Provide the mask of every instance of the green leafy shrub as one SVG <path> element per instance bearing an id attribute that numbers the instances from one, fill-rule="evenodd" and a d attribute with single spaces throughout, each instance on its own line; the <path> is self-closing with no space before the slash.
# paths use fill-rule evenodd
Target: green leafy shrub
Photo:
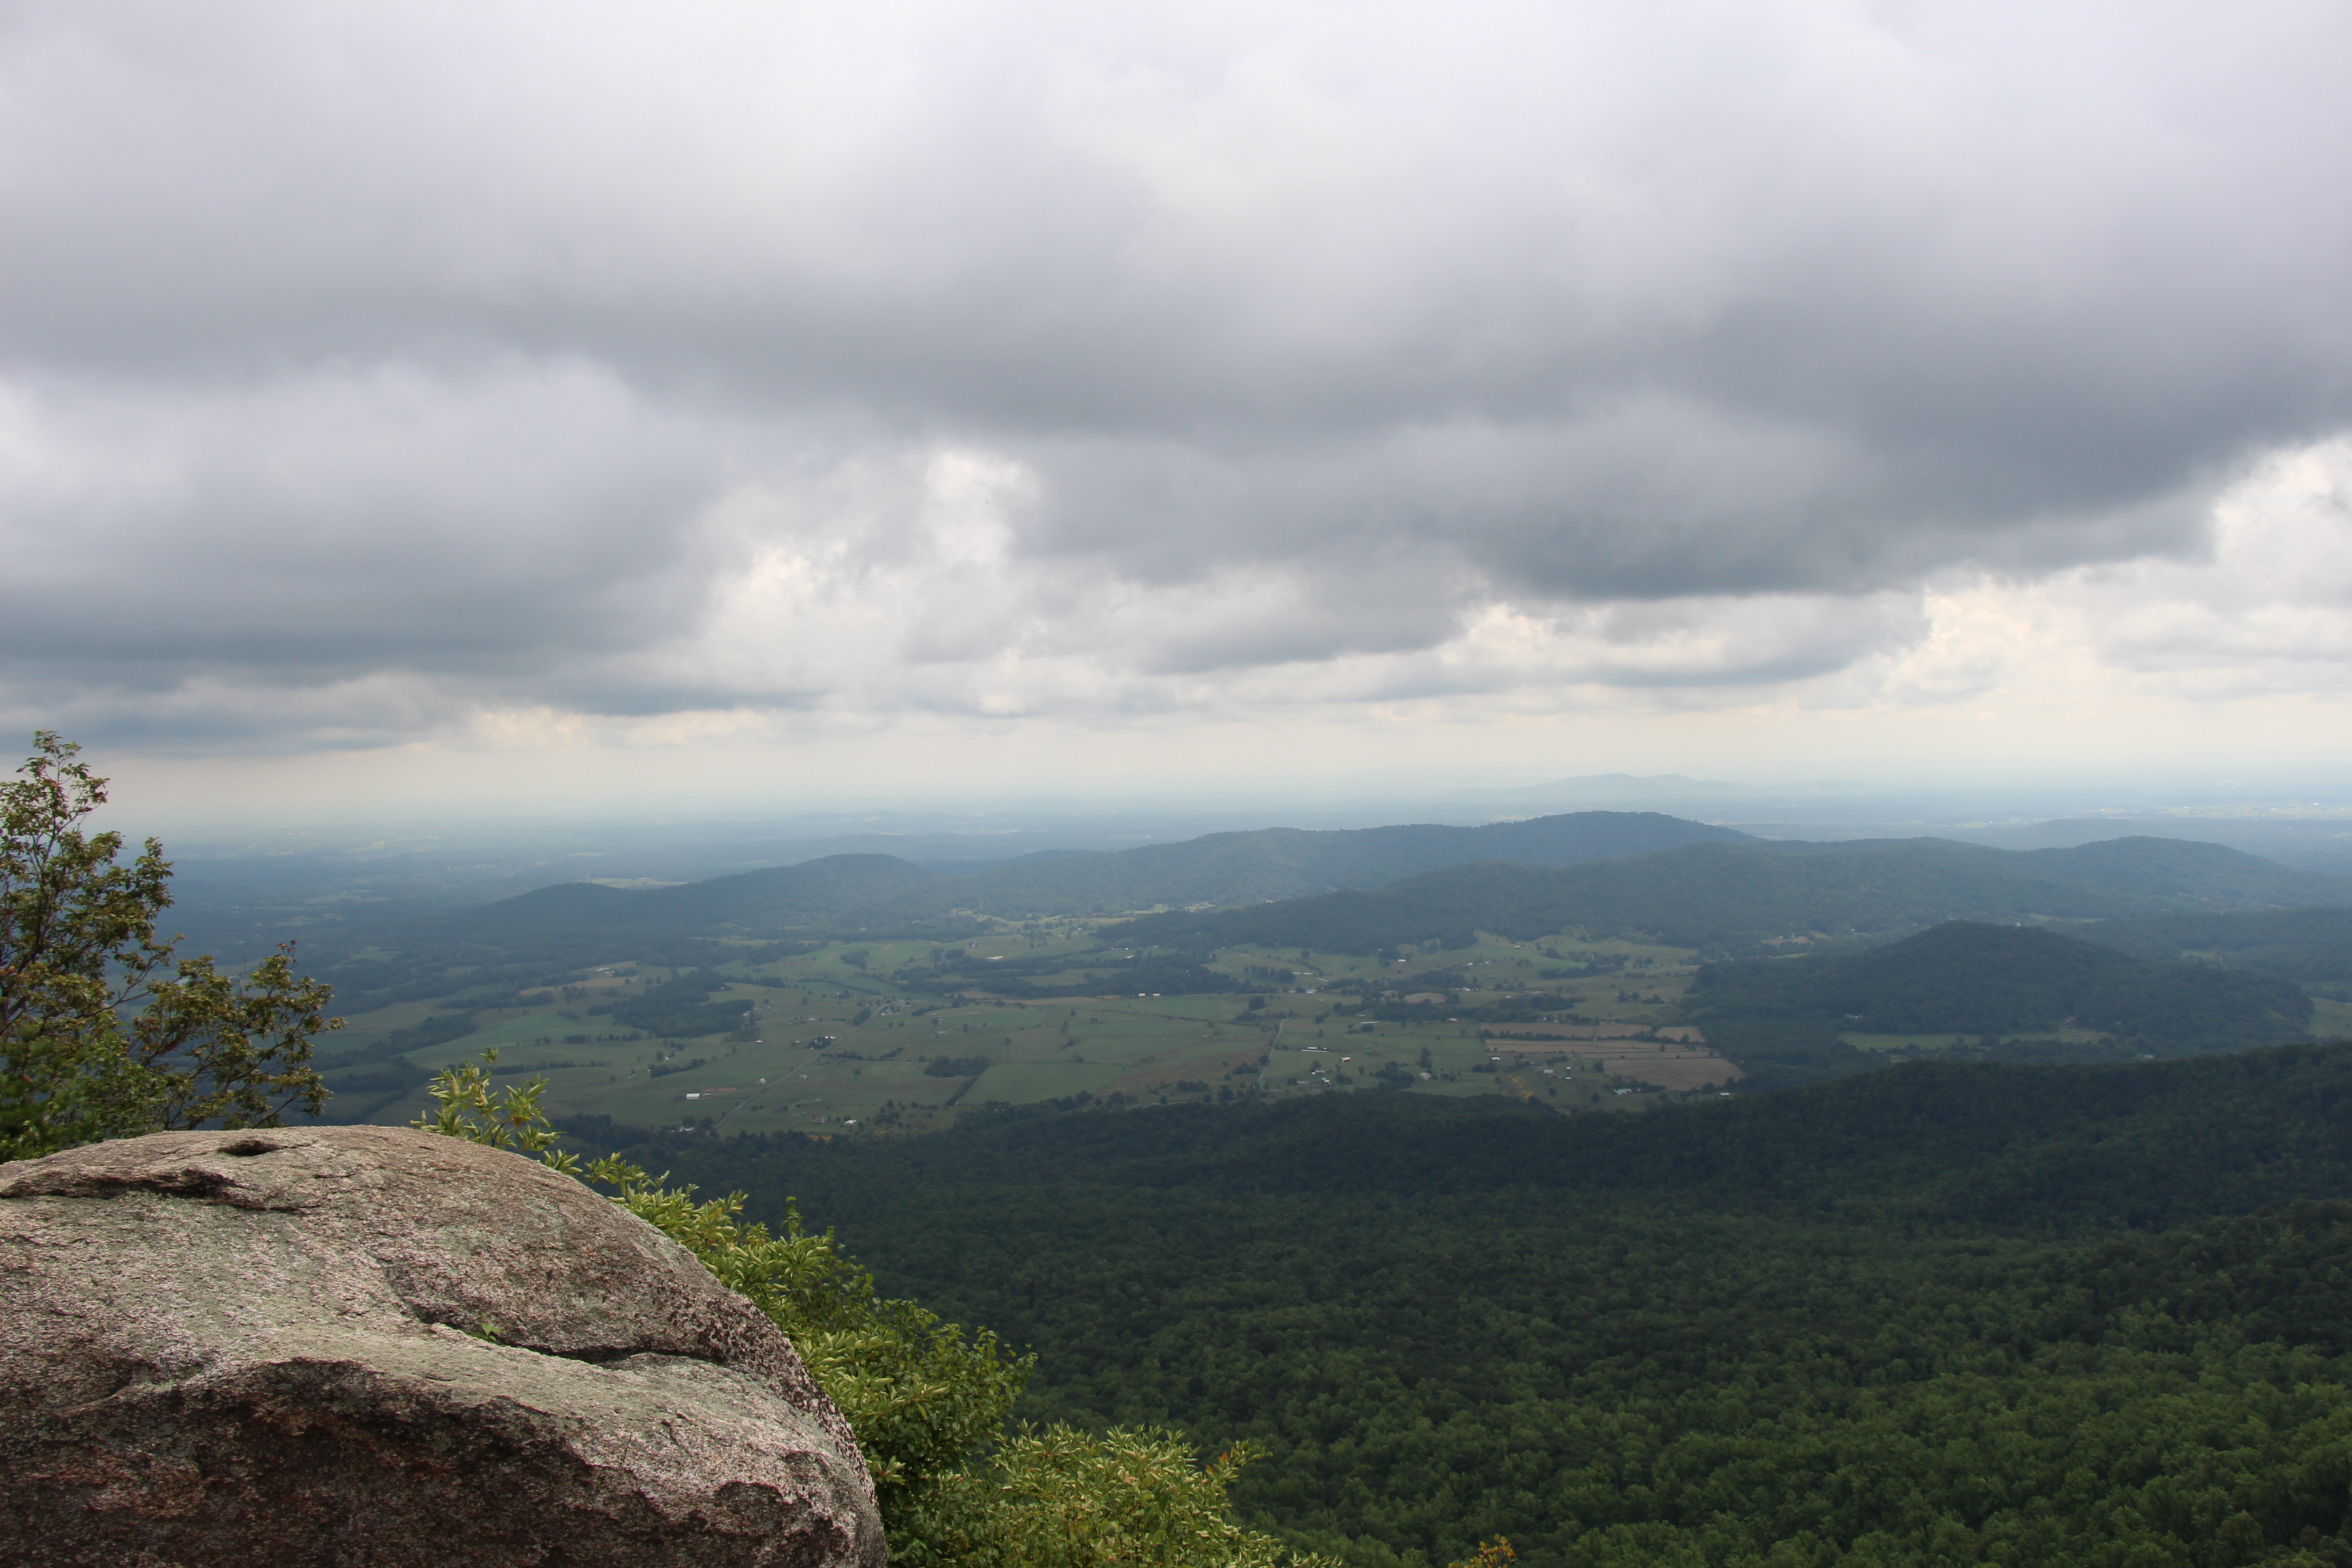
<path id="1" fill-rule="evenodd" d="M 0 1161 L 28 1158 L 86 1142 L 176 1128 L 276 1126 L 289 1105 L 315 1115 L 328 1094 L 310 1061 L 314 1037 L 342 1026 L 324 1015 L 332 993 L 320 982 L 296 978 L 290 942 L 240 980 L 216 972 L 209 956 L 184 960 L 157 934 L 156 919 L 170 903 L 171 868 L 155 838 L 128 865 L 118 860 L 125 842 L 121 833 L 84 834 L 80 824 L 106 799 L 105 782 L 74 759 L 79 748 L 43 731 L 16 780 L 0 784 Z"/>

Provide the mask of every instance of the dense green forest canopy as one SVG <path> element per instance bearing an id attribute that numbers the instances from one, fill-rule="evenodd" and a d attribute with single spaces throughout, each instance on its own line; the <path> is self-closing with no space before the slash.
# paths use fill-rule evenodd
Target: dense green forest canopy
<path id="1" fill-rule="evenodd" d="M 1025 1413 L 1090 1422 L 1172 1420 L 1212 1446 L 1249 1437 L 1271 1454 L 1234 1491 L 1249 1520 L 1362 1564 L 1441 1564 L 1504 1532 L 1531 1564 L 2352 1562 L 2352 1343 L 2342 1311 L 2352 1254 L 2352 1047 L 2304 1047 L 2096 1068 L 1923 1063 L 1788 1094 L 1612 1119 L 1566 1119 L 1507 1102 L 1333 1097 L 1287 1107 L 996 1115 L 926 1140 L 635 1140 L 634 1156 L 777 1210 L 787 1192 L 898 1289 L 1040 1352 Z M 583 1127 L 590 1142 L 633 1142 L 612 1128 Z"/>
<path id="2" fill-rule="evenodd" d="M 2308 985 L 2326 985 L 2341 998 L 2352 985 L 2352 908 L 2338 907 L 2154 916 L 2102 922 L 2080 931 L 2087 939 L 2147 958 L 2210 957 L 2232 965 L 2279 974 Z"/>
<path id="3" fill-rule="evenodd" d="M 647 988 L 642 995 L 613 1006 L 607 1016 L 614 1023 L 661 1036 L 694 1037 L 731 1030 L 743 1021 L 752 1006 L 749 1001 L 711 1001 L 712 994 L 727 988 L 723 977 L 696 970 Z"/>
<path id="4" fill-rule="evenodd" d="M 2116 1065 L 2066 1067 L 1924 1061 L 1788 1094 L 1670 1106 L 1643 1117 L 1574 1119 L 1505 1098 L 1447 1100 L 1399 1096 L 1329 1096 L 1265 1107 L 1174 1106 L 1106 1114 L 1027 1107 L 976 1117 L 927 1139 L 673 1136 L 667 1142 L 596 1119 L 567 1124 L 598 1144 L 622 1137 L 688 1163 L 698 1180 L 754 1192 L 753 1217 L 791 1191 L 846 1224 L 877 1217 L 913 1194 L 1076 1184 L 1144 1192 L 1218 1189 L 1242 1197 L 1467 1194 L 1532 1186 L 1562 1193 L 1668 1195 L 1727 1212 L 1843 1215 L 1933 1225 L 1957 1221 L 2043 1233 L 2112 1226 L 2161 1227 L 2352 1186 L 2352 1046 L 2338 1043 Z"/>
<path id="5" fill-rule="evenodd" d="M 1955 1030 L 1980 1034 L 2034 1030 L 2077 1023 L 2126 1042 L 2203 1047 L 2257 1044 L 2300 1035 L 2313 1013 L 2311 999 L 2290 981 L 2274 975 L 2194 963 L 2138 959 L 2110 947 L 2042 930 L 1957 921 L 1860 953 L 1713 964 L 1699 970 L 1687 1005 L 1693 1017 L 1727 1024 L 1736 1016 L 1816 1018 L 1836 1026 L 1894 1035 Z"/>

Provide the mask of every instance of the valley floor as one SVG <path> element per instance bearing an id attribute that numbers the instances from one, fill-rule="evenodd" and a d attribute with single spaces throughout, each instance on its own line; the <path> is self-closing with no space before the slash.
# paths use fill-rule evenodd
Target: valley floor
<path id="1" fill-rule="evenodd" d="M 1380 1089 L 1430 1095 L 1533 1097 L 1563 1110 L 1616 1111 L 1729 1089 L 1743 1074 L 1706 1046 L 1701 1031 L 1670 1023 L 1692 968 L 1688 952 L 1622 942 L 1586 944 L 1550 961 L 1529 945 L 1494 942 L 1412 961 L 1460 970 L 1464 1007 L 1527 995 L 1583 1022 L 1485 1024 L 1367 1018 L 1355 994 L 1327 988 L 1380 973 L 1370 958 L 1234 950 L 1217 955 L 1213 972 L 1256 988 L 1223 994 L 1021 999 L 908 984 L 901 973 L 937 952 L 934 943 L 831 943 L 816 952 L 722 969 L 729 984 L 710 1000 L 751 1004 L 745 1025 L 723 1035 L 671 1039 L 614 1023 L 612 1008 L 673 977 L 671 971 L 633 963 L 610 964 L 563 993 L 405 1003 L 352 1018 L 330 1052 L 341 1057 L 476 1002 L 470 1033 L 404 1052 L 409 1060 L 433 1068 L 498 1048 L 499 1075 L 544 1076 L 553 1115 L 599 1114 L 640 1126 L 708 1125 L 732 1132 L 847 1128 L 938 1129 L 969 1108 L 1076 1100 L 1163 1104 Z M 1049 937 L 1012 932 L 971 945 L 972 958 L 1034 961 L 1066 948 L 1077 976 L 1097 941 L 1080 922 L 1060 922 Z M 352 1119 L 397 1124 L 418 1116 L 428 1103 L 419 1084 L 395 1093 L 348 1094 L 335 1110 Z M 1540 971 L 1571 960 L 1580 967 L 1623 963 L 1639 980 L 1544 981 Z M 1285 973 L 1283 981 L 1260 981 L 1251 971 Z"/>

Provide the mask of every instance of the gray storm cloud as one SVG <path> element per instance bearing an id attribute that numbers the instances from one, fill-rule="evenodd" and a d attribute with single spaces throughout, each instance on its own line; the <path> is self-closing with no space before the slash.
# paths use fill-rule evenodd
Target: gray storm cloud
<path id="1" fill-rule="evenodd" d="M 1108 713 L 1306 693 L 1337 700 L 1549 684 L 1728 688 L 1847 668 L 1921 637 L 1917 594 L 1958 572 L 2026 582 L 2092 564 L 2210 553 L 2215 498 L 2263 456 L 2352 427 L 2352 208 L 2341 195 L 2352 18 L 2337 7 L 1383 5 L 178 6 L 80 1 L 0 5 L 0 645 L 15 713 L 126 733 L 373 743 L 495 703 L 619 713 L 740 708 Z"/>

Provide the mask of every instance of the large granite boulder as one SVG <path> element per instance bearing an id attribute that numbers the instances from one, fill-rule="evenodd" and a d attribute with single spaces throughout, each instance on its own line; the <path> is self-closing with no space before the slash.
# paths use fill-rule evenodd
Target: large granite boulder
<path id="1" fill-rule="evenodd" d="M 885 1547 L 868 1475 L 851 1432 L 772 1322 L 715 1281 L 687 1251 L 583 1185 L 520 1156 L 412 1130 L 331 1129 L 155 1134 L 0 1166 L 0 1563 L 152 1568 L 450 1565 L 882 1565 Z"/>

